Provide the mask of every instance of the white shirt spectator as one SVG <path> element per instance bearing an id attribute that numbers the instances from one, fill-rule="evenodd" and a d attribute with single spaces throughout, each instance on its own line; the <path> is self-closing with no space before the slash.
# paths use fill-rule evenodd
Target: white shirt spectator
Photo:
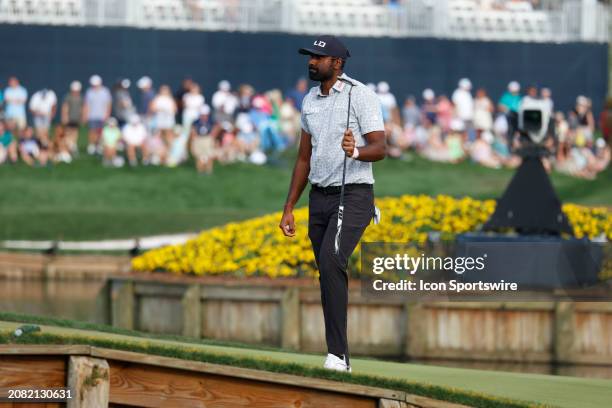
<path id="1" fill-rule="evenodd" d="M 50 117 L 53 111 L 54 106 L 57 104 L 57 98 L 55 93 L 51 90 L 47 89 L 37 91 L 30 100 L 29 107 L 32 112 L 36 115 Z"/>
<path id="2" fill-rule="evenodd" d="M 452 100 L 455 106 L 456 110 L 457 117 L 464 121 L 472 121 L 474 114 L 474 103 L 473 98 L 469 90 L 461 88 L 457 88 L 454 92 L 452 96 Z"/>
<path id="3" fill-rule="evenodd" d="M 184 108 L 183 113 L 183 122 L 184 126 L 188 127 L 194 121 L 199 117 L 199 113 L 201 109 L 205 103 L 205 98 L 200 93 L 196 94 L 189 92 L 183 95 L 183 104 Z"/>
<path id="4" fill-rule="evenodd" d="M 124 125 L 122 129 L 122 137 L 126 144 L 136 146 L 141 146 L 147 138 L 147 132 L 146 127 L 138 120 L 134 120 L 136 121 L 131 121 Z"/>

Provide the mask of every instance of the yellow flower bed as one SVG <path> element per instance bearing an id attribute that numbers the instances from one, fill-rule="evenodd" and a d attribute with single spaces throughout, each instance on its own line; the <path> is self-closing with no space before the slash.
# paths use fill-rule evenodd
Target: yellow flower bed
<path id="1" fill-rule="evenodd" d="M 282 213 L 275 213 L 237 223 L 231 223 L 204 231 L 197 237 L 181 245 L 175 245 L 153 250 L 133 259 L 132 266 L 134 270 L 143 271 L 163 270 L 178 274 L 212 275 L 229 274 L 236 276 L 249 276 L 256 275 L 274 277 L 316 276 L 316 268 L 310 242 L 307 235 L 308 211 L 306 207 L 294 211 L 296 226 L 296 237 L 286 239 L 278 227 Z M 375 201 L 384 216 L 380 225 L 370 225 L 361 240 L 368 242 L 413 242 L 417 244 L 425 244 L 429 231 L 440 231 L 442 239 L 451 239 L 457 234 L 476 230 L 490 217 L 495 207 L 495 200 L 477 200 L 467 197 L 458 199 L 442 195 L 436 197 L 407 195 L 395 198 L 380 198 Z M 608 240 L 612 240 L 612 211 L 605 208 L 590 208 L 567 203 L 563 208 L 573 226 L 576 236 L 593 238 L 605 234 Z M 359 255 L 357 250 L 353 259 Z"/>

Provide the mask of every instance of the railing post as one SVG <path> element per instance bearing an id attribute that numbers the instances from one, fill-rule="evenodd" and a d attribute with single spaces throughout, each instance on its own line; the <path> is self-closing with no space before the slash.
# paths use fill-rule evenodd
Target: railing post
<path id="1" fill-rule="evenodd" d="M 295 350 L 299 350 L 301 341 L 301 327 L 300 304 L 300 293 L 299 288 L 287 288 L 284 293 L 281 302 L 281 347 L 286 349 Z"/>
<path id="2" fill-rule="evenodd" d="M 113 281 L 111 289 L 111 310 L 112 324 L 113 326 L 125 329 L 134 329 L 135 302 L 134 289 L 134 285 L 133 281 L 124 280 L 126 281 Z"/>
<path id="3" fill-rule="evenodd" d="M 71 398 L 67 400 L 66 408 L 107 408 L 109 404 L 110 374 L 109 366 L 107 360 L 82 356 L 70 356 L 69 361 L 67 387 L 72 393 Z"/>
<path id="4" fill-rule="evenodd" d="M 202 328 L 202 322 L 200 285 L 194 284 L 188 287 L 184 294 L 182 299 L 183 317 L 183 325 L 182 332 L 183 336 L 198 338 L 201 338 Z"/>

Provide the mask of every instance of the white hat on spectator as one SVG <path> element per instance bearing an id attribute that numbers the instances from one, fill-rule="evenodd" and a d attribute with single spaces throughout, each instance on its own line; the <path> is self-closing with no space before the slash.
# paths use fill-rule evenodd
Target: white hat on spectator
<path id="1" fill-rule="evenodd" d="M 470 90 L 472 86 L 472 85 L 471 81 L 467 78 L 462 78 L 458 83 L 459 88 L 466 90 Z"/>
<path id="2" fill-rule="evenodd" d="M 462 120 L 458 118 L 453 118 L 450 123 L 450 126 L 451 130 L 458 132 L 462 132 L 465 128 L 463 120 Z"/>
<path id="3" fill-rule="evenodd" d="M 140 122 L 140 117 L 139 115 L 134 113 L 135 114 L 130 115 L 129 119 L 129 123 L 132 124 L 136 124 Z"/>
<path id="4" fill-rule="evenodd" d="M 425 100 L 429 101 L 434 99 L 435 95 L 434 91 L 432 89 L 428 88 L 424 90 L 422 95 Z"/>
<path id="5" fill-rule="evenodd" d="M 518 92 L 520 89 L 520 84 L 516 81 L 511 81 L 508 85 L 508 90 L 511 92 Z"/>
<path id="6" fill-rule="evenodd" d="M 139 89 L 149 88 L 152 86 L 152 82 L 151 78 L 147 76 L 143 76 L 137 81 L 137 85 Z"/>
<path id="7" fill-rule="evenodd" d="M 378 83 L 377 88 L 378 92 L 383 93 L 388 93 L 390 89 L 390 87 L 388 83 L 384 81 L 382 81 Z"/>
<path id="8" fill-rule="evenodd" d="M 123 88 L 129 88 L 131 84 L 131 81 L 129 79 L 125 78 L 126 79 L 122 79 L 120 83 Z"/>
<path id="9" fill-rule="evenodd" d="M 97 86 L 102 85 L 102 78 L 98 75 L 92 75 L 89 81 L 91 86 Z"/>
<path id="10" fill-rule="evenodd" d="M 375 84 L 370 82 L 369 84 L 368 82 L 366 86 L 371 90 L 375 92 L 376 92 L 376 86 Z"/>
<path id="11" fill-rule="evenodd" d="M 491 144 L 494 142 L 494 138 L 493 134 L 489 131 L 483 131 L 482 134 L 482 138 L 486 143 Z"/>
<path id="12" fill-rule="evenodd" d="M 202 115 L 209 115 L 211 110 L 209 105 L 207 104 L 203 104 L 205 105 L 202 105 L 199 111 L 199 114 Z"/>
<path id="13" fill-rule="evenodd" d="M 230 91 L 231 87 L 231 86 L 230 82 L 226 80 L 223 80 L 219 82 L 218 87 L 219 90 L 227 92 Z"/>
<path id="14" fill-rule="evenodd" d="M 81 83 L 80 82 L 75 80 L 76 81 L 72 81 L 70 85 L 70 90 L 73 91 L 81 91 L 82 87 Z"/>
<path id="15" fill-rule="evenodd" d="M 579 95 L 576 100 L 576 102 L 578 105 L 582 105 L 587 106 L 588 104 L 588 98 L 582 95 Z"/>
<path id="16" fill-rule="evenodd" d="M 107 124 L 110 126 L 116 126 L 118 124 L 117 119 L 113 117 L 109 117 L 107 120 Z"/>
<path id="17" fill-rule="evenodd" d="M 601 137 L 597 139 L 595 143 L 596 147 L 600 149 L 604 148 L 606 145 L 606 141 L 602 138 Z"/>

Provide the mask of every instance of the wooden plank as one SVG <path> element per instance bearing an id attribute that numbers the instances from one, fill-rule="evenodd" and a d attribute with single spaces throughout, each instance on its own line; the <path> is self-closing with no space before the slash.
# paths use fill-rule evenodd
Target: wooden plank
<path id="1" fill-rule="evenodd" d="M 110 383 L 110 402 L 145 407 L 178 407 L 185 408 L 236 407 L 269 408 L 293 407 L 298 406 L 302 408 L 376 408 L 377 399 L 358 396 L 345 395 L 326 391 L 303 389 L 297 386 L 276 384 L 274 388 L 262 381 L 233 378 L 205 373 L 159 367 L 152 367 L 134 363 L 109 360 L 111 376 Z"/>
<path id="2" fill-rule="evenodd" d="M 245 379 L 249 379 L 273 383 L 291 385 L 322 390 L 370 397 L 403 400 L 405 396 L 404 392 L 364 386 L 353 384 L 343 384 L 340 388 L 338 382 L 292 375 L 282 374 L 250 369 L 171 358 L 121 351 L 92 347 L 92 356 L 106 359 L 112 361 L 140 363 L 158 367 L 171 368 Z"/>
<path id="3" fill-rule="evenodd" d="M 67 368 L 65 356 L 52 356 L 0 355 L 0 395 L 6 395 L 8 389 L 21 388 L 52 388 L 65 387 L 66 383 L 66 372 Z"/>
<path id="4" fill-rule="evenodd" d="M 574 310 L 578 312 L 595 312 L 608 313 L 612 313 L 612 302 L 574 302 Z"/>
<path id="5" fill-rule="evenodd" d="M 242 287 L 232 286 L 230 287 L 217 285 L 213 286 L 209 286 L 203 285 L 201 289 L 201 295 L 203 300 L 225 300 L 248 301 L 267 301 L 280 302 L 284 296 L 285 288 L 277 288 L 255 287 L 246 286 Z"/>
<path id="6" fill-rule="evenodd" d="M 91 351 L 91 347 L 86 345 L 0 345 L 0 356 L 7 355 L 89 355 Z"/>
<path id="7" fill-rule="evenodd" d="M 283 298 L 281 302 L 281 345 L 284 349 L 295 350 L 300 350 L 300 337 L 301 322 L 299 296 L 299 288 L 291 288 L 286 290 Z"/>
<path id="8" fill-rule="evenodd" d="M 166 297 L 179 297 L 179 298 L 183 296 L 188 287 L 187 285 L 178 283 L 168 283 L 148 282 L 144 282 L 134 281 L 134 291 L 135 295 L 155 296 Z"/>
<path id="9" fill-rule="evenodd" d="M 196 285 L 190 285 L 184 293 L 182 300 L 182 315 L 183 319 L 182 326 L 182 336 L 201 338 L 202 326 L 202 310 L 200 290 L 200 285 L 194 284 Z"/>
<path id="10" fill-rule="evenodd" d="M 69 358 L 68 381 L 68 387 L 74 394 L 73 398 L 69 399 L 66 406 L 68 408 L 107 408 L 109 401 L 109 366 L 106 360 L 82 356 L 72 356 Z"/>
<path id="11" fill-rule="evenodd" d="M 512 310 L 516 311 L 520 310 L 529 311 L 553 311 L 555 307 L 555 302 L 550 301 L 536 302 L 501 302 L 497 301 L 485 302 L 457 301 L 439 301 L 437 302 L 424 302 L 423 307 L 427 309 L 449 309 L 453 310 L 466 309 L 488 310 L 492 309 L 499 310 Z"/>
<path id="12" fill-rule="evenodd" d="M 49 402 L 43 403 L 4 403 L 0 402 L 0 408 L 58 408 L 65 407 L 65 403 L 53 403 Z"/>

